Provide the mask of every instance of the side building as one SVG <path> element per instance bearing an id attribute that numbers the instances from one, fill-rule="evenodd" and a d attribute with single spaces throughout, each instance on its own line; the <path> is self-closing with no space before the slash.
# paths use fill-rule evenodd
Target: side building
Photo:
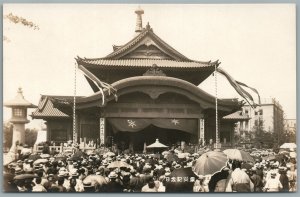
<path id="1" fill-rule="evenodd" d="M 260 128 L 261 130 L 266 132 L 272 135 L 273 138 L 266 142 L 264 143 L 273 144 L 280 144 L 282 141 L 281 136 L 284 135 L 284 112 L 280 103 L 274 98 L 270 99 L 262 99 L 262 104 L 254 109 L 252 108 L 248 105 L 243 106 L 241 113 L 242 113 L 250 118 L 247 120 L 245 120 L 241 123 L 240 120 L 238 124 L 244 124 L 245 125 L 244 129 L 249 133 L 248 140 L 248 141 L 255 138 L 255 128 Z M 254 143 L 253 140 L 252 143 Z"/>

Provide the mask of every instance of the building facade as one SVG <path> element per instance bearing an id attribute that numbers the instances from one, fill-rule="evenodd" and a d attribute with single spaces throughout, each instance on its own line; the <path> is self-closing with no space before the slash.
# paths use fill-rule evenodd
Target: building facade
<path id="1" fill-rule="evenodd" d="M 215 97 L 201 90 L 198 85 L 214 72 L 215 68 L 219 66 L 219 61 L 199 61 L 191 60 L 174 49 L 155 34 L 149 23 L 143 28 L 141 15 L 144 12 L 140 9 L 136 11 L 137 17 L 136 33 L 135 37 L 125 44 L 120 46 L 113 45 L 113 52 L 102 58 L 76 58 L 78 67 L 84 74 L 90 86 L 95 93 L 89 96 L 75 98 L 75 116 L 74 112 L 74 98 L 70 96 L 64 96 L 42 95 L 37 110 L 31 114 L 33 118 L 45 120 L 47 125 L 47 140 L 52 141 L 63 142 L 69 140 L 79 141 L 84 139 L 108 146 L 115 144 L 122 150 L 130 148 L 137 151 L 142 150 L 145 144 L 153 143 L 158 138 L 160 142 L 170 146 L 182 141 L 193 144 L 221 141 L 232 145 L 234 123 L 229 121 L 223 121 L 222 117 L 235 112 L 241 108 L 242 103 L 236 99 L 218 99 L 218 112 L 219 136 L 216 140 L 216 124 Z M 73 127 L 73 117 L 76 121 Z"/>
<path id="2" fill-rule="evenodd" d="M 248 105 L 243 106 L 242 109 L 243 113 L 249 116 L 250 118 L 247 124 L 249 125 L 248 128 L 249 130 L 254 129 L 252 128 L 260 123 L 264 124 L 262 126 L 265 131 L 272 133 L 277 133 L 282 132 L 283 128 L 284 120 L 284 112 L 280 103 L 274 98 L 271 99 L 263 99 L 261 105 L 257 107 L 254 109 L 252 108 Z"/>

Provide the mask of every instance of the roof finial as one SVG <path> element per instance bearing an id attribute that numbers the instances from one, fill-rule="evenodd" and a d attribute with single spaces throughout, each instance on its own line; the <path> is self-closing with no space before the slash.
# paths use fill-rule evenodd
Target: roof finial
<path id="1" fill-rule="evenodd" d="M 143 27 L 142 26 L 142 14 L 144 14 L 144 10 L 139 6 L 137 10 L 135 10 L 135 12 L 137 15 L 136 25 L 135 32 L 139 33 L 140 32 L 141 32 Z"/>
<path id="2" fill-rule="evenodd" d="M 20 86 L 18 89 L 16 98 L 24 98 L 22 89 Z"/>

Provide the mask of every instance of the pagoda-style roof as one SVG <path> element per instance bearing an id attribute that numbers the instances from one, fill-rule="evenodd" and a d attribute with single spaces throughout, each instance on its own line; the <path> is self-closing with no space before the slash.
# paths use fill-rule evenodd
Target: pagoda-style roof
<path id="1" fill-rule="evenodd" d="M 179 61 L 192 61 L 177 51 L 175 49 L 165 42 L 154 33 L 148 22 L 147 27 L 142 30 L 140 34 L 139 34 L 127 43 L 126 44 L 121 46 L 116 46 L 115 44 L 115 50 L 104 58 L 107 59 L 119 59 L 123 57 L 129 53 L 133 51 L 142 44 L 148 46 L 146 47 L 155 46 L 160 49 L 161 49 L 161 52 L 165 53 L 166 56 L 170 58 L 167 59 L 173 59 Z M 151 56 L 151 53 L 147 55 Z"/>
<path id="2" fill-rule="evenodd" d="M 81 65 L 87 69 L 102 81 L 109 83 L 113 83 L 126 78 L 143 75 L 149 68 L 155 65 L 161 69 L 166 75 L 166 76 L 173 77 L 185 80 L 197 86 L 198 85 L 209 76 L 220 63 L 217 61 L 212 62 L 210 61 L 198 61 L 192 60 L 181 54 L 155 34 L 149 24 L 140 32 L 140 33 L 127 43 L 121 46 L 113 45 L 114 51 L 108 55 L 102 58 L 85 58 L 77 57 L 76 60 L 79 65 Z M 95 92 L 98 90 L 90 79 L 86 78 Z"/>
<path id="3" fill-rule="evenodd" d="M 70 115 L 63 110 L 63 109 L 66 105 L 68 109 L 71 106 L 68 104 L 73 103 L 74 96 L 64 96 L 46 95 L 42 95 L 39 102 L 37 109 L 33 112 L 32 113 L 32 117 L 37 119 L 44 118 L 70 118 Z M 81 97 L 77 97 L 75 98 L 79 98 Z"/>
<path id="4" fill-rule="evenodd" d="M 248 117 L 250 116 L 245 114 L 241 111 L 237 111 L 233 113 L 223 117 L 222 119 L 225 120 L 231 120 L 235 121 L 244 120 L 248 120 L 252 118 Z"/>
<path id="5" fill-rule="evenodd" d="M 32 108 L 36 108 L 37 106 L 31 103 L 24 98 L 22 89 L 20 88 L 19 87 L 17 94 L 15 98 L 6 102 L 4 102 L 4 106 L 7 107 L 21 107 Z"/>

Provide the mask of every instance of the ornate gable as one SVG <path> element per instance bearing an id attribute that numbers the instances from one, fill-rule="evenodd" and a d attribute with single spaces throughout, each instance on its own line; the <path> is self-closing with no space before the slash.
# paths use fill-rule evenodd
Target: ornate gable
<path id="1" fill-rule="evenodd" d="M 126 44 L 122 46 L 113 46 L 114 50 L 111 54 L 107 55 L 104 59 L 161 59 L 181 61 L 192 61 L 177 51 L 165 42 L 155 34 L 152 29 L 148 23 L 146 27 L 139 34 Z"/>

